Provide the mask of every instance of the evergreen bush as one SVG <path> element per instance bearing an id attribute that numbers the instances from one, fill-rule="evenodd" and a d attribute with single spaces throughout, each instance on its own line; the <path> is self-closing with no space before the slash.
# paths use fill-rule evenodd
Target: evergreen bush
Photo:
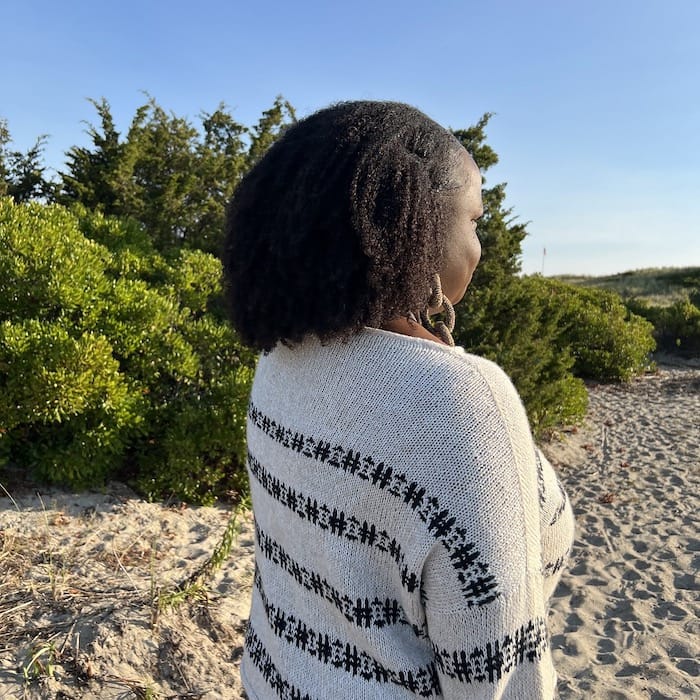
<path id="1" fill-rule="evenodd" d="M 217 258 L 199 251 L 181 250 L 166 258 L 157 253 L 139 225 L 76 209 L 73 213 L 57 205 L 30 204 L 17 205 L 7 198 L 0 200 L 0 459 L 31 471 L 37 478 L 74 487 L 96 486 L 109 478 L 124 478 L 153 499 L 171 495 L 192 502 L 209 502 L 226 490 L 244 494 L 245 416 L 255 357 L 240 344 L 231 328 L 210 308 L 220 309 L 221 267 Z"/>

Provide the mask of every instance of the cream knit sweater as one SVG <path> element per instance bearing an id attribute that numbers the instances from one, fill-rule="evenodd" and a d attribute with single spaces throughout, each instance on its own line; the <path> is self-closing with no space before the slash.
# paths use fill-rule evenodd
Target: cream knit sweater
<path id="1" fill-rule="evenodd" d="M 345 342 L 323 345 L 313 338 L 292 349 L 281 345 L 259 360 L 248 415 L 249 468 L 256 528 L 256 566 L 251 613 L 240 674 L 252 700 L 354 700 L 414 698 L 503 698 L 529 700 L 554 697 L 556 681 L 546 630 L 547 604 L 573 541 L 573 517 L 569 502 L 550 465 L 535 447 L 522 404 L 508 377 L 494 364 L 453 347 L 368 328 Z"/>

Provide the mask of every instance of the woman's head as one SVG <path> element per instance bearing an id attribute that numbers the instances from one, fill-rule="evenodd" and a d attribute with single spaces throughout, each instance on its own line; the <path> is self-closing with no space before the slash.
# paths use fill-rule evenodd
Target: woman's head
<path id="1" fill-rule="evenodd" d="M 365 326 L 381 327 L 387 320 L 425 309 L 435 273 L 442 273 L 445 292 L 454 302 L 461 298 L 478 259 L 476 238 L 465 222 L 479 217 L 481 178 L 474 163 L 453 135 L 417 110 L 405 104 L 366 101 L 342 103 L 326 108 L 292 125 L 239 184 L 228 211 L 224 257 L 231 320 L 245 342 L 259 349 L 271 349 L 279 341 L 297 343 L 310 333 L 324 340 L 349 335 Z M 468 258 L 460 271 L 460 257 L 468 252 Z"/>

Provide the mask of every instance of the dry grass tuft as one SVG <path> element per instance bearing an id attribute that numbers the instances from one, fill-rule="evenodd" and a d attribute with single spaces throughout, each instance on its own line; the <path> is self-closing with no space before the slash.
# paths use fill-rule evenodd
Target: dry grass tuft
<path id="1" fill-rule="evenodd" d="M 46 503 L 39 497 L 17 497 L 18 503 L 8 494 L 12 507 L 0 508 L 0 696 L 12 698 L 147 698 L 151 699 L 221 697 L 217 683 L 207 681 L 206 688 L 197 675 L 197 653 L 221 655 L 220 664 L 232 677 L 235 671 L 231 651 L 241 634 L 237 617 L 228 622 L 212 612 L 214 605 L 226 604 L 228 593 L 221 581 L 213 595 L 210 589 L 213 575 L 228 556 L 239 530 L 235 515 L 226 523 L 226 512 L 212 508 L 206 514 L 211 525 L 203 525 L 191 509 L 170 509 L 130 499 L 103 497 L 106 503 L 94 508 L 68 503 Z M 17 694 L 3 695 L 9 679 Z M 32 499 L 33 508 L 23 508 L 23 502 Z"/>

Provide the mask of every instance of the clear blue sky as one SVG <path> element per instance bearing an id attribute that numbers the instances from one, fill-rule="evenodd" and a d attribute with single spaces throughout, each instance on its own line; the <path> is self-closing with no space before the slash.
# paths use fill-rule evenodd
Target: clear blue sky
<path id="1" fill-rule="evenodd" d="M 488 183 L 507 182 L 507 203 L 520 220 L 529 222 L 523 253 L 523 271 L 551 273 L 605 274 L 644 267 L 700 265 L 700 3 L 695 0 L 549 0 L 545 2 L 506 0 L 355 1 L 348 3 L 294 0 L 182 2 L 146 0 L 117 2 L 29 0 L 3 3 L 0 13 L 0 117 L 8 120 L 15 147 L 26 150 L 40 133 L 50 135 L 45 161 L 56 170 L 62 169 L 64 151 L 74 144 L 87 145 L 83 122 L 96 119 L 87 97 L 109 99 L 118 127 L 125 132 L 146 90 L 165 108 L 197 122 L 197 115 L 224 102 L 240 122 L 251 126 L 280 93 L 303 115 L 338 99 L 395 99 L 416 105 L 445 126 L 460 128 L 474 123 L 484 111 L 495 112 L 487 136 L 501 163 L 487 173 Z"/>

